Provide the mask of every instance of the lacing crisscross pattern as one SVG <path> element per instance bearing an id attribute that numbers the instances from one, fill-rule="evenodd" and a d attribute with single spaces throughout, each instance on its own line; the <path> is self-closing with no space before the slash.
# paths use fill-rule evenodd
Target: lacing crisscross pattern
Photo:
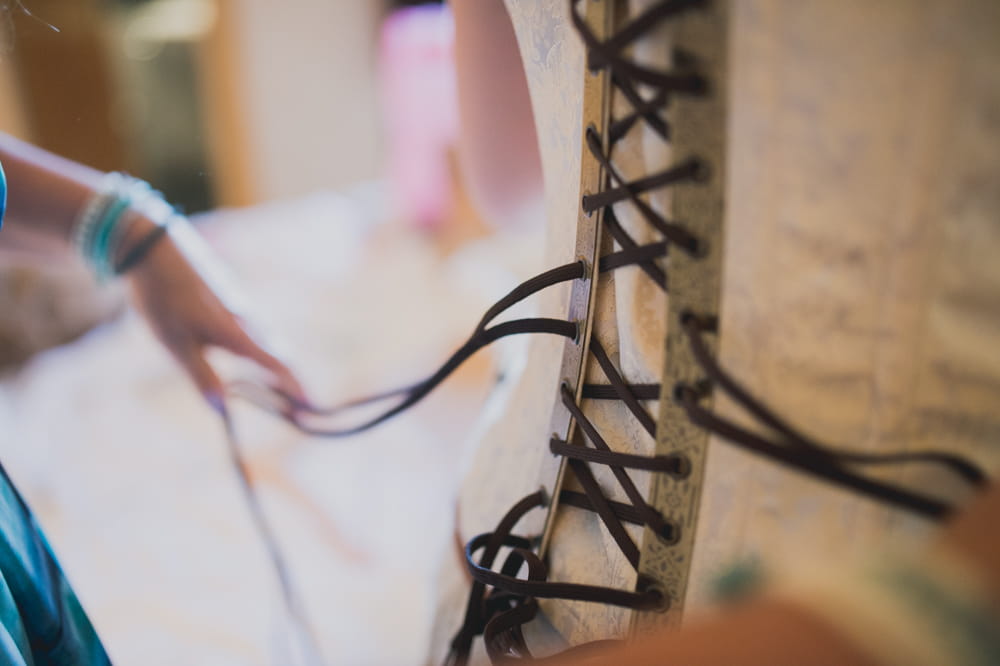
<path id="1" fill-rule="evenodd" d="M 645 193 L 680 183 L 703 183 L 711 177 L 709 166 L 695 156 L 659 172 L 628 182 L 613 163 L 613 146 L 639 121 L 667 140 L 671 129 L 660 113 L 673 95 L 705 95 L 710 85 L 695 69 L 696 58 L 686 53 L 674 53 L 675 71 L 660 73 L 627 60 L 623 54 L 632 41 L 648 33 L 661 21 L 707 4 L 699 0 L 659 2 L 603 42 L 594 35 L 571 1 L 571 16 L 589 52 L 588 67 L 608 67 L 613 87 L 632 104 L 632 112 L 608 123 L 608 153 L 599 130 L 592 127 L 585 132 L 586 147 L 604 169 L 610 183 L 600 192 L 582 196 L 581 207 L 585 213 L 603 212 L 603 227 L 622 250 L 602 257 L 598 266 L 604 271 L 635 263 L 660 288 L 667 289 L 667 275 L 656 260 L 675 247 L 697 259 L 703 255 L 706 243 L 679 223 L 665 219 L 640 197 Z M 797 431 L 752 396 L 714 361 L 702 336 L 716 332 L 717 317 L 686 312 L 679 323 L 688 337 L 693 356 L 706 379 L 673 387 L 671 398 L 680 403 L 693 423 L 747 449 L 808 474 L 927 517 L 942 518 L 952 507 L 924 494 L 865 477 L 849 467 L 916 462 L 940 464 L 973 486 L 987 482 L 981 470 L 967 460 L 943 452 L 911 452 L 874 455 L 848 452 L 820 444 Z M 493 532 L 476 537 L 467 546 L 465 556 L 474 581 L 462 627 L 453 641 L 448 664 L 464 664 L 469 657 L 472 638 L 481 632 L 492 661 L 533 658 L 519 627 L 536 616 L 539 598 L 558 598 L 599 602 L 646 610 L 670 603 L 653 582 L 640 579 L 635 592 L 592 586 L 576 586 L 545 581 L 545 564 L 526 546 L 531 541 L 511 534 L 521 516 L 548 503 L 544 495 L 536 492 L 515 505 Z M 682 455 L 642 456 L 615 452 L 575 401 L 571 388 L 563 384 L 559 395 L 590 447 L 552 437 L 549 451 L 564 458 L 585 492 L 581 495 L 561 490 L 559 503 L 595 511 L 629 563 L 638 570 L 640 552 L 623 525 L 628 522 L 647 526 L 668 543 L 679 539 L 679 528 L 647 504 L 628 475 L 627 469 L 643 469 L 682 478 L 691 472 L 690 464 Z M 655 437 L 655 422 L 641 402 L 659 398 L 659 385 L 628 385 L 596 337 L 590 337 L 589 350 L 609 384 L 583 386 L 584 399 L 620 400 L 646 432 Z M 716 385 L 722 389 L 774 435 L 768 438 L 721 418 L 700 404 Z M 662 234 L 661 242 L 640 246 L 619 223 L 611 205 L 627 200 L 647 223 Z M 628 505 L 607 500 L 589 466 L 606 465 L 628 498 Z M 510 548 L 498 574 L 492 568 L 505 544 Z M 653 91 L 647 99 L 637 93 L 639 82 Z M 526 565 L 526 579 L 513 575 Z"/>
<path id="2" fill-rule="evenodd" d="M 663 72 L 635 64 L 624 56 L 627 48 L 666 20 L 703 4 L 702 2 L 661 2 L 626 24 L 604 42 L 598 39 L 578 11 L 575 2 L 570 3 L 571 18 L 589 52 L 588 67 L 608 69 L 612 85 L 633 107 L 621 118 L 609 120 L 607 141 L 595 127 L 587 128 L 584 137 L 587 150 L 605 172 L 608 184 L 598 192 L 582 196 L 581 209 L 586 213 L 602 212 L 603 229 L 621 249 L 601 257 L 598 266 L 604 272 L 635 264 L 660 290 L 667 290 L 667 277 L 660 260 L 675 248 L 697 257 L 702 248 L 697 238 L 681 225 L 664 218 L 642 197 L 647 193 L 681 183 L 701 183 L 711 176 L 707 165 L 699 158 L 691 158 L 653 174 L 629 181 L 613 161 L 614 147 L 635 124 L 644 123 L 665 140 L 669 138 L 669 127 L 661 112 L 672 95 L 705 95 L 707 83 L 685 58 L 685 67 Z M 541 562 L 527 566 L 527 581 L 486 575 L 483 568 L 492 566 L 500 547 L 509 537 L 518 517 L 546 500 L 537 494 L 523 500 L 501 522 L 493 533 L 475 538 L 465 554 L 474 582 L 463 626 L 454 638 L 448 664 L 462 664 L 467 661 L 473 636 L 482 632 L 490 659 L 533 658 L 518 628 L 537 613 L 536 598 L 549 598 L 556 589 L 560 598 L 611 604 L 639 610 L 662 608 L 670 602 L 660 589 L 640 581 L 637 591 L 546 582 L 534 577 L 544 569 Z M 625 523 L 644 525 L 669 544 L 679 539 L 679 527 L 649 505 L 627 472 L 635 468 L 685 478 L 692 468 L 683 455 L 646 456 L 616 451 L 576 401 L 572 387 L 563 384 L 559 397 L 581 433 L 574 442 L 551 437 L 549 451 L 566 459 L 568 468 L 584 491 L 578 498 L 563 489 L 558 503 L 594 511 L 632 567 L 639 571 L 640 549 L 625 528 Z M 585 384 L 581 393 L 583 399 L 620 401 L 645 432 L 655 439 L 656 421 L 642 402 L 659 399 L 659 385 L 629 385 L 596 335 L 589 337 L 588 352 L 606 378 L 606 384 Z M 662 239 L 645 245 L 638 244 L 618 221 L 612 205 L 627 202 Z M 628 500 L 627 504 L 609 500 L 595 477 L 592 465 L 606 466 Z M 500 570 L 516 570 L 538 556 L 513 546 Z M 639 83 L 645 85 L 647 98 L 638 93 Z M 518 603 L 510 595 L 520 595 Z"/>
<path id="3" fill-rule="evenodd" d="M 636 591 L 548 580 L 548 567 L 538 553 L 539 536 L 514 534 L 519 521 L 530 512 L 556 504 L 596 513 L 632 567 L 639 571 L 640 551 L 624 525 L 648 526 L 663 542 L 674 543 L 680 536 L 679 527 L 647 503 L 628 474 L 629 470 L 644 470 L 684 480 L 691 472 L 691 463 L 681 454 L 642 456 L 613 450 L 608 434 L 599 431 L 576 398 L 573 387 L 562 385 L 559 399 L 579 429 L 572 442 L 554 436 L 548 441 L 549 450 L 564 460 L 584 492 L 562 489 L 554 499 L 541 490 L 521 499 L 499 522 L 494 531 L 476 536 L 465 546 L 464 557 L 473 581 L 462 624 L 453 640 L 446 664 L 457 666 L 468 662 L 475 637 L 482 634 L 490 660 L 534 659 L 520 628 L 538 613 L 538 599 L 554 598 L 611 604 L 638 610 L 664 609 L 671 600 L 653 583 L 640 576 Z M 706 6 L 709 0 L 662 0 L 622 26 L 610 38 L 599 40 L 578 11 L 576 0 L 569 0 L 571 19 L 588 51 L 588 68 L 606 70 L 615 91 L 631 104 L 631 111 L 608 121 L 604 133 L 593 127 L 585 131 L 586 148 L 606 173 L 606 187 L 582 197 L 581 210 L 602 214 L 602 228 L 619 248 L 598 259 L 598 274 L 634 265 L 665 292 L 668 285 L 662 259 L 677 249 L 696 259 L 704 255 L 706 242 L 679 222 L 666 219 L 643 199 L 643 194 L 681 184 L 706 183 L 713 175 L 705 161 L 693 156 L 661 171 L 633 180 L 626 179 L 613 162 L 614 145 L 640 122 L 666 141 L 671 129 L 662 112 L 673 96 L 704 96 L 712 91 L 693 54 L 674 50 L 672 70 L 662 71 L 631 61 L 626 55 L 630 46 L 669 19 Z M 675 324 L 683 329 L 704 379 L 672 386 L 668 398 L 680 403 L 691 422 L 740 446 L 795 469 L 893 505 L 932 518 L 942 518 L 952 507 L 937 499 L 860 475 L 853 467 L 902 463 L 930 463 L 942 465 L 973 486 L 988 482 L 979 467 L 957 456 L 933 451 L 874 455 L 848 452 L 821 444 L 801 433 L 752 396 L 714 360 L 703 337 L 717 333 L 716 314 L 687 312 Z M 524 334 L 552 334 L 585 346 L 608 382 L 582 385 L 582 400 L 618 400 L 648 435 L 656 437 L 656 422 L 643 403 L 660 400 L 660 384 L 630 384 L 595 335 L 584 341 L 580 324 L 562 319 L 532 318 L 495 323 L 511 306 L 553 285 L 590 278 L 584 261 L 556 267 L 523 283 L 490 307 L 466 342 L 435 373 L 411 385 L 326 409 L 299 404 L 292 397 L 247 384 L 233 385 L 234 392 L 281 417 L 312 436 L 343 437 L 369 429 L 417 404 L 474 353 L 500 338 Z M 742 405 L 768 435 L 764 435 L 721 418 L 703 405 L 704 399 L 716 386 Z M 653 243 L 638 244 L 619 222 L 612 207 L 626 201 L 661 238 Z M 592 465 L 606 466 L 629 501 L 609 500 L 593 473 Z M 388 404 L 373 416 L 344 423 L 356 410 Z M 278 552 L 257 507 L 254 508 L 273 553 Z M 582 653 L 608 640 L 572 648 Z"/>

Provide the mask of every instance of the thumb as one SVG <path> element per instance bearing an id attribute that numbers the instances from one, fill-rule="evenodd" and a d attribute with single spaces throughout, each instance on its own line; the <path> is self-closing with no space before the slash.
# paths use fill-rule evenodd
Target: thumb
<path id="1" fill-rule="evenodd" d="M 231 351 L 254 361 L 271 373 L 278 382 L 278 386 L 291 396 L 300 405 L 311 404 L 301 384 L 290 369 L 280 360 L 269 351 L 242 326 L 225 340 L 219 342 L 220 346 L 226 347 Z"/>

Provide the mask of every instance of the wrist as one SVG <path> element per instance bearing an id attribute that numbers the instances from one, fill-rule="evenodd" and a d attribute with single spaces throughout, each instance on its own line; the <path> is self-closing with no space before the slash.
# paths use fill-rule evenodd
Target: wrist
<path id="1" fill-rule="evenodd" d="M 123 220 L 124 226 L 119 242 L 110 257 L 112 265 L 118 266 L 132 248 L 150 233 L 160 226 L 147 216 L 135 210 L 130 210 L 127 214 L 127 219 Z"/>
<path id="2" fill-rule="evenodd" d="M 128 228 L 116 250 L 115 255 L 111 258 L 114 274 L 120 276 L 126 274 L 146 262 L 149 256 L 157 250 L 157 246 L 167 243 L 171 226 L 176 226 L 177 221 L 183 218 L 176 216 L 159 221 L 140 215 Z"/>
<path id="3" fill-rule="evenodd" d="M 73 243 L 101 281 L 126 271 L 144 259 L 146 254 L 166 236 L 167 225 L 178 215 L 148 183 L 119 173 L 106 174 L 100 185 L 79 212 L 73 234 Z"/>

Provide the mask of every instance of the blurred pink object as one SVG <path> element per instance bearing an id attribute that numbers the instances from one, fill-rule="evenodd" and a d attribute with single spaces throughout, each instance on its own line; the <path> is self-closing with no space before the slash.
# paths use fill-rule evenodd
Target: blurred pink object
<path id="1" fill-rule="evenodd" d="M 383 112 L 388 142 L 388 175 L 394 198 L 395 210 L 403 219 L 423 229 L 437 229 L 447 218 L 453 206 L 453 187 L 448 151 L 455 144 L 458 134 L 458 120 L 454 60 L 454 30 L 451 12 L 446 5 L 427 5 L 397 10 L 388 16 L 382 27 L 380 50 L 380 71 Z"/>

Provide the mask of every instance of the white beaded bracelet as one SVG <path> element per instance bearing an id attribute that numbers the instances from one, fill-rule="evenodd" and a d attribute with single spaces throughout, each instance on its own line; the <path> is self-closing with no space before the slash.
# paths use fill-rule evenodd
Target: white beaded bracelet
<path id="1" fill-rule="evenodd" d="M 161 225 L 178 214 L 147 182 L 120 173 L 108 173 L 97 190 L 82 210 L 75 224 L 73 238 L 74 245 L 102 282 L 115 274 L 114 258 L 117 254 L 121 242 L 134 218 L 129 212 L 139 212 Z"/>

